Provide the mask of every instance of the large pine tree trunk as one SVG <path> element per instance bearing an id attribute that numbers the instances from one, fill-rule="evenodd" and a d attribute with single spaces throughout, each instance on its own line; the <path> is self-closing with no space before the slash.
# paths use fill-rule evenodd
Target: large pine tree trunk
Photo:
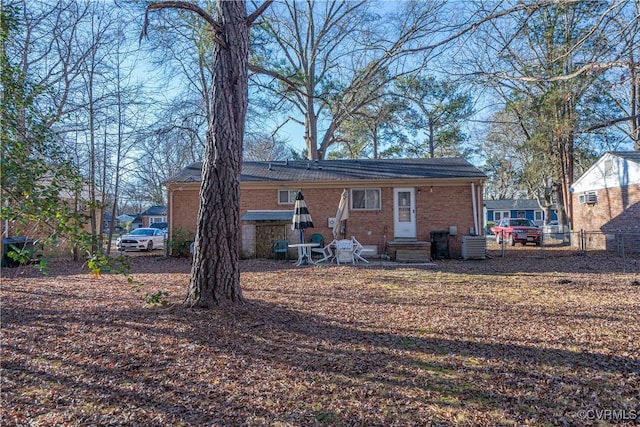
<path id="1" fill-rule="evenodd" d="M 185 304 L 191 307 L 210 307 L 228 301 L 238 302 L 243 300 L 240 284 L 239 255 L 239 180 L 242 161 L 242 145 L 248 97 L 247 93 L 248 77 L 248 30 L 245 1 L 221 1 L 217 3 L 218 20 L 224 31 L 216 35 L 224 41 L 224 46 L 214 43 L 214 80 L 212 90 L 213 111 L 210 120 L 205 153 L 196 238 L 196 249 L 188 292 Z"/>

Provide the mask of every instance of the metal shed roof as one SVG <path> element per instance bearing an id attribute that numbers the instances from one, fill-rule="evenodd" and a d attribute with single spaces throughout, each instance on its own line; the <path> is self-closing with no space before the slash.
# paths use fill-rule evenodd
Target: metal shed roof
<path id="1" fill-rule="evenodd" d="M 293 215 L 293 210 L 249 210 L 242 216 L 241 221 L 286 221 L 291 222 Z"/>

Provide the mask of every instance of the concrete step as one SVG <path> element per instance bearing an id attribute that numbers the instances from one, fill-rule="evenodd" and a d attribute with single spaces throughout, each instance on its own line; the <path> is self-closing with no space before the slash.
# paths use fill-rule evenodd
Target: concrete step
<path id="1" fill-rule="evenodd" d="M 398 262 L 430 262 L 431 260 L 429 252 L 426 250 L 419 250 L 397 249 L 395 256 L 395 260 Z"/>

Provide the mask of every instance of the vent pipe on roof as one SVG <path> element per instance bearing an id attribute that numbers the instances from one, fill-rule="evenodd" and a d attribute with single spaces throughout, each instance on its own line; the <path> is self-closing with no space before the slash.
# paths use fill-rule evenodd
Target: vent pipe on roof
<path id="1" fill-rule="evenodd" d="M 288 159 L 285 159 L 285 165 L 288 165 Z"/>
<path id="2" fill-rule="evenodd" d="M 271 171 L 272 170 L 271 163 L 269 163 L 268 166 L 268 170 Z"/>
<path id="3" fill-rule="evenodd" d="M 310 169 L 310 164 L 308 161 L 307 168 L 308 169 Z"/>

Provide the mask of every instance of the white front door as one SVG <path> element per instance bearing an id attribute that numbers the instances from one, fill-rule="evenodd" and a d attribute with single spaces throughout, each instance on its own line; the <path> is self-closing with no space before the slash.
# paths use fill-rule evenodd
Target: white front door
<path id="1" fill-rule="evenodd" d="M 401 238 L 416 238 L 416 226 L 415 203 L 415 188 L 394 188 L 394 237 Z"/>

